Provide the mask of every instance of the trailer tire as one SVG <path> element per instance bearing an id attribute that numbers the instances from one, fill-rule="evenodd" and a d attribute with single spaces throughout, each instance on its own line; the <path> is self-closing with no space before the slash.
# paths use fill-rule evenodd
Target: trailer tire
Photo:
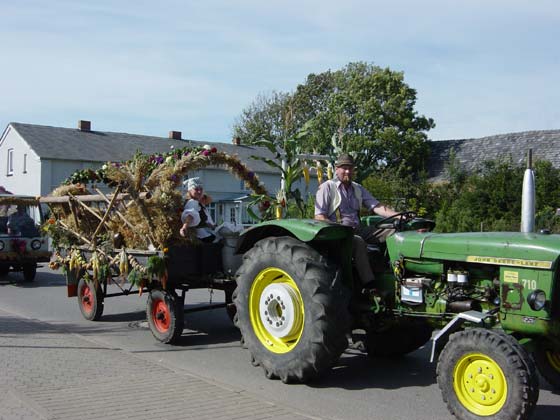
<path id="1" fill-rule="evenodd" d="M 92 281 L 86 281 L 86 279 L 82 277 L 78 283 L 78 288 L 77 297 L 80 310 L 84 318 L 91 321 L 96 321 L 100 319 L 102 315 L 104 307 L 104 302 L 103 295 L 100 284 Z"/>
<path id="2" fill-rule="evenodd" d="M 22 266 L 23 276 L 25 282 L 33 282 L 34 279 L 36 275 L 36 271 L 37 267 L 36 263 L 32 263 L 30 264 L 25 264 Z"/>
<path id="3" fill-rule="evenodd" d="M 502 333 L 481 328 L 472 328 L 452 334 L 439 357 L 437 368 L 437 379 L 443 398 L 450 412 L 461 420 L 472 420 L 484 417 L 490 419 L 529 419 L 535 407 L 539 392 L 537 375 L 535 366 L 526 350 L 514 339 Z"/>
<path id="4" fill-rule="evenodd" d="M 237 311 L 235 304 L 234 302 L 233 304 L 233 290 L 227 289 L 225 291 L 224 289 L 225 297 L 225 302 L 226 308 L 225 306 L 226 312 L 228 317 L 232 323 L 235 323 L 235 319 Z"/>
<path id="5" fill-rule="evenodd" d="M 345 333 L 349 330 L 350 319 L 348 309 L 349 291 L 341 282 L 341 270 L 307 244 L 290 237 L 271 237 L 259 241 L 244 256 L 244 261 L 237 273 L 237 288 L 234 294 L 234 301 L 237 307 L 236 324 L 251 355 L 252 365 L 261 365 L 268 379 L 280 378 L 283 382 L 307 382 L 331 368 L 348 344 Z"/>
<path id="6" fill-rule="evenodd" d="M 173 292 L 155 289 L 150 291 L 147 301 L 147 306 L 146 313 L 149 327 L 154 337 L 162 343 L 171 344 L 175 343 L 182 333 L 184 326 L 184 309 L 182 300 Z"/>
<path id="7" fill-rule="evenodd" d="M 560 349 L 554 346 L 552 342 L 545 340 L 539 340 L 535 350 L 533 353 L 533 357 L 539 372 L 550 385 L 556 390 L 560 390 Z"/>
<path id="8" fill-rule="evenodd" d="M 366 349 L 368 356 L 372 358 L 381 357 L 398 357 L 403 356 L 416 350 L 421 347 L 429 341 L 432 335 L 433 327 L 428 323 L 423 320 L 418 321 L 406 320 L 384 331 L 379 332 L 375 331 L 368 331 L 366 334 Z"/>

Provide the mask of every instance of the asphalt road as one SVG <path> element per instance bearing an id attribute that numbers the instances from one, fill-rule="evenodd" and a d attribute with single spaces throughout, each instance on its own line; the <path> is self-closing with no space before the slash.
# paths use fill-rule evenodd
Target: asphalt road
<path id="1" fill-rule="evenodd" d="M 133 353 L 138 357 L 158 361 L 169 367 L 182 370 L 258 396 L 272 402 L 293 408 L 302 413 L 324 419 L 451 419 L 442 399 L 435 378 L 435 365 L 429 364 L 429 347 L 423 348 L 403 358 L 396 360 L 379 359 L 371 360 L 357 350 L 348 350 L 329 374 L 311 384 L 303 385 L 286 385 L 279 381 L 267 380 L 261 369 L 250 364 L 248 352 L 239 346 L 239 333 L 222 309 L 190 313 L 185 316 L 186 327 L 178 344 L 173 346 L 156 343 L 145 323 L 145 296 L 139 297 L 135 295 L 110 298 L 105 301 L 104 314 L 101 321 L 91 322 L 82 318 L 75 298 L 67 298 L 63 275 L 45 268 L 41 268 L 34 283 L 24 283 L 21 274 L 13 273 L 0 280 L 0 309 L 18 315 L 62 325 L 68 330 L 112 347 L 117 347 Z M 538 404 L 533 418 L 541 420 L 560 418 L 560 394 L 554 394 L 542 378 Z M 187 294 L 187 309 L 209 302 L 211 296 L 208 290 L 195 290 Z M 212 302 L 223 301 L 222 292 L 217 291 L 212 296 Z"/>

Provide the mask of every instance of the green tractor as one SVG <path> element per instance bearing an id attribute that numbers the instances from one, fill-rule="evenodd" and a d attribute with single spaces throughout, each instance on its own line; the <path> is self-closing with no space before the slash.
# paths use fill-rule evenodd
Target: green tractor
<path id="1" fill-rule="evenodd" d="M 309 220 L 281 220 L 266 222 L 246 231 L 239 240 L 238 250 L 245 255 L 238 271 L 234 300 L 237 310 L 235 321 L 242 334 L 242 343 L 249 350 L 253 365 L 261 366 L 268 378 L 280 378 L 284 383 L 309 381 L 330 369 L 348 345 L 348 338 L 356 329 L 365 332 L 365 349 L 370 357 L 400 356 L 420 348 L 431 340 L 431 361 L 437 361 L 437 380 L 448 409 L 459 419 L 489 418 L 498 419 L 525 419 L 531 416 L 539 395 L 538 372 L 558 390 L 560 386 L 560 292 L 558 282 L 560 247 L 560 235 L 512 232 L 433 234 L 434 223 L 408 212 L 384 220 L 374 217 L 363 218 L 362 223 L 397 230 L 387 241 L 386 248 L 370 247 L 370 258 L 376 277 L 377 289 L 364 296 L 351 261 L 351 229 L 338 224 Z"/>

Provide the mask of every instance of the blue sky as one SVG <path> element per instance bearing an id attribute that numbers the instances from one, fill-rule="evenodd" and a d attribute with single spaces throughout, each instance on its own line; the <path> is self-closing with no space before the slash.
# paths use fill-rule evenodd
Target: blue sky
<path id="1" fill-rule="evenodd" d="M 186 139 L 230 142 L 234 119 L 261 93 L 292 90 L 310 74 L 342 68 L 350 61 L 364 61 L 405 73 L 405 81 L 418 92 L 417 112 L 434 119 L 437 127 L 427 134 L 432 139 L 458 139 L 529 130 L 560 129 L 560 2 L 552 0 L 533 1 L 501 0 L 400 0 L 245 1 L 43 0 L 0 0 L 1 23 L 0 28 L 0 133 L 10 121 L 75 128 L 79 119 L 91 120 L 95 130 L 166 136 L 169 130 L 181 131 Z"/>

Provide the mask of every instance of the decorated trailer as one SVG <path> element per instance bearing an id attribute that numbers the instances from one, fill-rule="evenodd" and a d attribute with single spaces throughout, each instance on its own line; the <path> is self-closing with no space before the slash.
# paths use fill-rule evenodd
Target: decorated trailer
<path id="1" fill-rule="evenodd" d="M 164 343 L 174 343 L 183 332 L 186 292 L 191 289 L 206 288 L 224 291 L 225 303 L 208 305 L 194 310 L 209 309 L 224 306 L 232 319 L 235 312 L 232 297 L 235 286 L 234 275 L 240 263 L 240 258 L 234 256 L 238 232 L 222 228 L 223 240 L 218 243 L 201 243 L 190 229 L 186 238 L 179 235 L 184 200 L 179 190 L 182 180 L 187 173 L 209 165 L 225 166 L 259 196 L 266 197 L 266 192 L 256 175 L 235 157 L 218 151 L 214 148 L 176 150 L 164 156 L 150 156 L 138 154 L 129 162 L 108 163 L 97 171 L 89 170 L 77 172 L 67 182 L 39 201 L 50 206 L 51 216 L 44 224 L 44 229 L 52 239 L 54 251 L 51 267 L 55 269 L 62 268 L 66 276 L 68 297 L 76 297 L 83 316 L 89 320 L 100 320 L 107 298 L 148 293 L 146 313 L 149 326 L 155 338 Z M 270 210 L 261 206 L 263 213 Z"/>

